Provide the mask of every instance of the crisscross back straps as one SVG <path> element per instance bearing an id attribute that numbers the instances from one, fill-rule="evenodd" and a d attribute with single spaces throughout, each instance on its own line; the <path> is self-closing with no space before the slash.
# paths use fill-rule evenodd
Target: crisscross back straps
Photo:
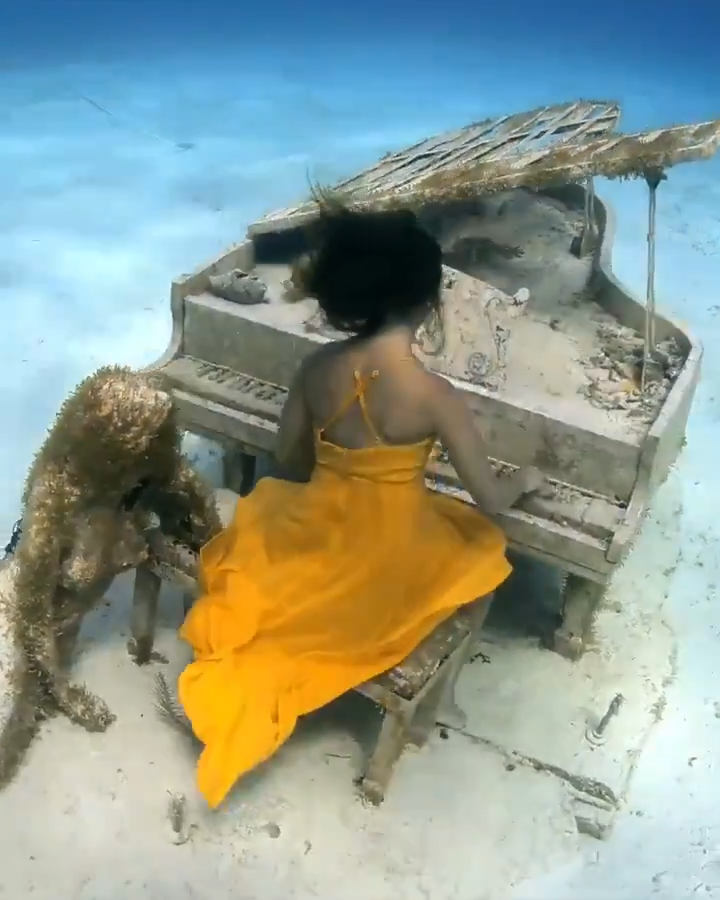
<path id="1" fill-rule="evenodd" d="M 365 423 L 376 443 L 383 443 L 374 425 L 370 416 L 365 395 L 366 389 L 370 382 L 379 376 L 379 370 L 374 370 L 364 378 L 357 368 L 353 373 L 355 389 L 346 399 L 318 431 L 321 436 L 327 429 L 345 415 L 356 401 L 359 405 Z"/>

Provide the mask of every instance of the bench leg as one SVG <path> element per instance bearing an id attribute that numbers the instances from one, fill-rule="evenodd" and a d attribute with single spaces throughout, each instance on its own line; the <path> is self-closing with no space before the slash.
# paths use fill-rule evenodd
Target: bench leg
<path id="1" fill-rule="evenodd" d="M 562 594 L 562 625 L 554 631 L 549 642 L 549 648 L 565 658 L 575 661 L 581 658 L 586 649 L 590 633 L 593 616 L 604 595 L 607 586 L 586 579 L 572 573 L 567 573 Z"/>
<path id="2" fill-rule="evenodd" d="M 141 565 L 136 569 L 131 615 L 131 638 L 128 642 L 127 648 L 137 665 L 145 665 L 153 659 L 153 648 L 161 583 L 161 578 L 148 565 Z"/>
<path id="3" fill-rule="evenodd" d="M 456 653 L 452 660 L 447 664 L 448 672 L 443 682 L 444 690 L 436 716 L 437 724 L 458 730 L 464 730 L 467 725 L 467 715 L 458 705 L 455 698 L 455 691 L 458 678 L 463 668 L 472 656 L 476 641 L 481 632 L 491 607 L 494 594 L 490 594 L 475 601 L 472 616 L 470 632 L 462 647 Z"/>
<path id="4" fill-rule="evenodd" d="M 442 716 L 440 710 L 449 685 L 450 676 L 453 665 L 452 661 L 448 661 L 434 677 L 415 707 L 410 723 L 408 741 L 420 749 L 428 741 L 437 723 Z"/>
<path id="5" fill-rule="evenodd" d="M 380 734 L 364 775 L 360 782 L 360 786 L 363 797 L 373 804 L 378 805 L 382 802 L 395 765 L 408 741 L 408 711 L 403 709 L 397 712 L 385 711 Z"/>

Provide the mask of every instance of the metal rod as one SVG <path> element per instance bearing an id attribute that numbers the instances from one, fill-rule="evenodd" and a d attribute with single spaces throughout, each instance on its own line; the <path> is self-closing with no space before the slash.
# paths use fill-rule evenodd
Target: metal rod
<path id="1" fill-rule="evenodd" d="M 656 257 L 656 227 L 657 189 L 660 183 L 666 177 L 662 171 L 647 172 L 645 177 L 649 190 L 648 217 L 648 228 L 647 239 L 648 245 L 647 268 L 647 277 L 644 330 L 644 341 L 641 377 L 641 392 L 645 392 L 647 385 L 648 368 L 654 357 L 656 343 L 655 326 L 655 279 Z"/>
<path id="2" fill-rule="evenodd" d="M 594 182 L 592 177 L 587 178 L 586 195 L 586 206 L 585 211 L 586 223 L 586 227 L 594 233 L 596 221 L 595 216 L 595 199 Z"/>
<path id="3" fill-rule="evenodd" d="M 588 742 L 596 748 L 604 744 L 606 740 L 606 730 L 612 718 L 618 714 L 624 702 L 624 697 L 619 693 L 614 696 L 609 705 L 607 710 L 595 727 L 588 723 L 585 733 L 585 737 Z"/>
<path id="4" fill-rule="evenodd" d="M 602 737 L 610 721 L 619 711 L 624 701 L 624 697 L 618 693 L 615 696 L 610 703 L 606 712 L 597 725 L 593 730 L 594 735 L 597 737 Z"/>
<path id="5" fill-rule="evenodd" d="M 590 226 L 590 196 L 592 180 L 593 179 L 589 178 L 586 181 L 584 196 L 584 225 L 586 229 Z"/>
<path id="6" fill-rule="evenodd" d="M 595 251 L 597 244 L 597 231 L 595 215 L 595 198 L 594 183 L 592 177 L 588 177 L 585 182 L 584 199 L 584 222 L 578 248 L 578 256 L 581 258 Z"/>

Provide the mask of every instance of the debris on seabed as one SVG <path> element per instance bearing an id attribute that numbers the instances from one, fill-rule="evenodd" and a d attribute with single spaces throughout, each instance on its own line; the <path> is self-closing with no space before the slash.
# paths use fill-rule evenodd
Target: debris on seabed
<path id="1" fill-rule="evenodd" d="M 181 793 L 168 792 L 169 797 L 167 817 L 170 824 L 172 835 L 172 842 L 177 845 L 185 844 L 190 838 L 193 827 L 192 823 L 188 822 L 186 796 Z"/>

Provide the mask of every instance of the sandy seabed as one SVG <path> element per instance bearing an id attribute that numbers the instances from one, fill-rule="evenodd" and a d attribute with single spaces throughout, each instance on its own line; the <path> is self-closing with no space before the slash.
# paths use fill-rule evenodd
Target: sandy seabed
<path id="1" fill-rule="evenodd" d="M 90 736 L 58 718 L 45 726 L 17 780 L 0 797 L 0 837 L 4 851 L 0 890 L 13 896 L 93 898 L 226 896 L 254 898 L 335 896 L 343 900 L 501 897 L 523 878 L 539 878 L 515 890 L 519 898 L 614 898 L 706 896 L 720 889 L 715 762 L 720 751 L 717 681 L 718 604 L 716 463 L 718 344 L 718 169 L 715 163 L 678 171 L 660 191 L 659 299 L 700 335 L 709 351 L 678 474 L 683 482 L 680 560 L 668 583 L 667 613 L 679 634 L 678 672 L 661 721 L 639 761 L 625 811 L 605 845 L 578 837 L 562 786 L 546 774 L 512 770 L 479 743 L 457 734 L 403 760 L 387 804 L 377 812 L 358 804 L 352 784 L 366 730 L 375 726 L 371 709 L 340 711 L 299 736 L 273 766 L 242 786 L 226 809 L 211 818 L 194 795 L 194 750 L 156 718 L 152 698 L 153 671 L 136 669 L 127 658 L 128 584 L 119 583 L 87 629 L 76 672 L 112 705 L 119 719 L 106 736 Z M 243 93 L 221 67 L 194 65 L 186 53 L 181 64 L 129 69 L 115 64 L 2 74 L 0 164 L 8 179 L 0 212 L 0 301 L 5 315 L 0 344 L 6 378 L 2 408 L 5 439 L 0 444 L 3 533 L 10 534 L 27 465 L 55 409 L 81 376 L 104 362 L 144 365 L 161 353 L 170 339 L 169 280 L 220 252 L 252 219 L 304 192 L 309 164 L 338 177 L 337 159 L 351 168 L 449 123 L 428 119 L 428 109 L 389 106 L 377 125 L 377 103 L 354 106 L 363 89 L 337 76 L 333 95 L 356 116 L 324 114 L 322 129 L 311 127 L 303 97 L 288 81 L 263 74 Z M 613 201 L 620 225 L 614 255 L 617 274 L 641 294 L 644 285 L 645 199 L 639 185 L 598 185 L 599 195 Z M 194 833 L 186 844 L 175 845 L 167 818 L 169 792 L 185 792 Z M 179 603 L 169 593 L 163 611 L 160 645 L 177 671 L 183 652 L 175 638 Z M 664 121 L 685 118 L 680 105 L 663 111 Z M 466 97 L 449 112 L 472 116 Z M 646 548 L 648 574 L 657 564 L 658 551 Z M 114 122 L 82 96 L 113 110 Z M 636 583 L 628 604 L 641 601 Z M 511 108 L 523 92 L 513 87 Z"/>

